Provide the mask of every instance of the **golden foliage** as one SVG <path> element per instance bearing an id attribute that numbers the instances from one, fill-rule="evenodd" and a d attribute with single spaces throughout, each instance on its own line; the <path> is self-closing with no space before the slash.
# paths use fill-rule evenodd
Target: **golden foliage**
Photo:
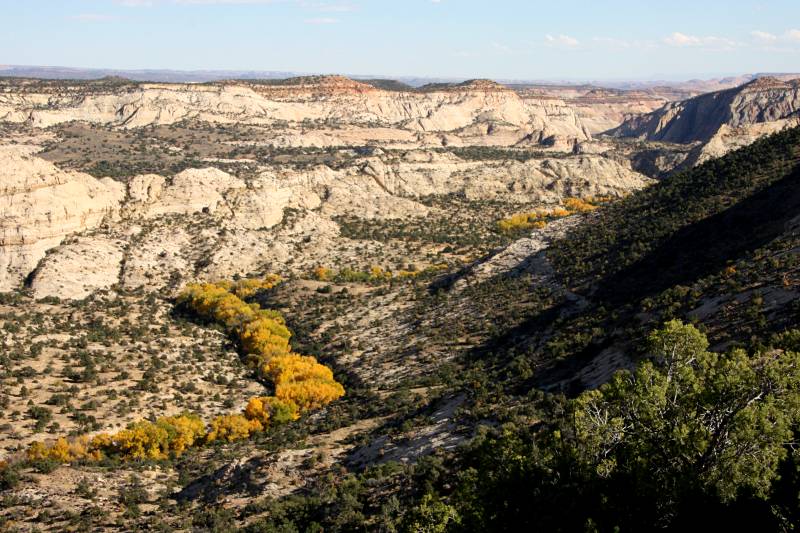
<path id="1" fill-rule="evenodd" d="M 344 395 L 344 389 L 341 384 L 333 380 L 329 381 L 306 380 L 302 381 L 286 382 L 276 385 L 276 397 L 282 401 L 295 403 L 301 411 L 311 410 L 320 408 L 336 400 Z"/>
<path id="2" fill-rule="evenodd" d="M 333 271 L 329 268 L 322 266 L 317 266 L 312 273 L 313 278 L 319 281 L 330 281 L 334 275 Z"/>
<path id="3" fill-rule="evenodd" d="M 272 358 L 264 366 L 261 371 L 272 380 L 274 384 L 277 398 L 283 401 L 295 403 L 303 411 L 319 408 L 339 398 L 344 395 L 344 388 L 334 378 L 331 369 L 318 363 L 313 357 L 294 354 Z"/>
<path id="4" fill-rule="evenodd" d="M 257 420 L 249 420 L 243 415 L 235 414 L 233 415 L 222 415 L 212 420 L 209 431 L 206 437 L 206 441 L 210 443 L 217 441 L 232 442 L 248 438 L 251 434 L 264 429 Z"/>
<path id="5" fill-rule="evenodd" d="M 90 439 L 86 436 L 68 440 L 62 437 L 51 443 L 35 442 L 30 445 L 26 455 L 29 460 L 49 459 L 64 462 L 79 460 L 99 460 L 106 455 L 124 460 L 157 459 L 165 459 L 171 456 L 178 456 L 205 437 L 205 424 L 196 414 L 183 414 L 178 416 L 160 418 L 154 423 L 147 421 L 141 421 L 131 424 L 125 429 L 113 434 L 101 433 Z"/>
<path id="6" fill-rule="evenodd" d="M 290 349 L 289 344 L 290 332 L 284 325 L 280 324 L 274 320 L 266 317 L 259 317 L 241 325 L 238 332 L 240 341 L 244 351 L 249 354 L 259 354 L 264 360 L 279 354 L 289 353 Z"/>
<path id="7" fill-rule="evenodd" d="M 148 421 L 139 421 L 114 434 L 110 440 L 110 445 L 106 450 L 107 454 L 133 460 L 142 459 L 164 459 L 168 457 L 167 448 L 168 447 L 166 430 Z"/>
<path id="8" fill-rule="evenodd" d="M 610 197 L 591 197 L 586 199 L 574 198 L 566 198 L 563 202 L 563 207 L 557 207 L 549 211 L 543 210 L 536 210 L 531 212 L 518 214 L 499 220 L 497 224 L 499 230 L 506 233 L 511 233 L 524 230 L 544 228 L 548 222 L 577 213 L 583 213 L 592 211 L 598 208 L 596 204 L 610 201 Z"/>
<path id="9" fill-rule="evenodd" d="M 113 444 L 113 440 L 114 436 L 110 434 L 106 433 L 101 433 L 94 436 L 91 440 L 89 445 L 92 450 L 97 450 L 97 451 L 110 449 Z"/>
<path id="10" fill-rule="evenodd" d="M 281 412 L 281 422 L 297 418 L 300 412 L 321 407 L 341 397 L 345 393 L 342 385 L 335 381 L 332 371 L 309 356 L 302 356 L 292 352 L 290 344 L 291 333 L 280 315 L 273 311 L 260 309 L 257 304 L 248 304 L 227 289 L 237 291 L 237 285 L 223 284 L 191 284 L 179 297 L 179 301 L 206 318 L 222 323 L 233 336 L 237 337 L 245 353 L 245 358 L 248 364 L 260 370 L 261 374 L 272 382 L 275 389 L 275 397 L 261 397 L 253 399 L 243 415 L 247 420 L 257 422 L 264 430 L 271 421 L 278 422 L 275 413 Z M 211 433 L 242 435 L 240 419 L 223 418 L 217 419 L 220 430 L 211 429 Z M 376 266 L 369 271 L 370 279 L 391 279 L 392 273 Z M 318 272 L 325 276 L 332 274 L 330 270 L 319 267 Z M 266 284 L 279 282 L 279 278 L 273 276 Z M 238 429 L 224 429 L 233 424 L 238 424 Z M 248 291 L 258 284 L 249 284 L 244 291 Z"/>
<path id="11" fill-rule="evenodd" d="M 534 211 L 534 212 L 518 214 L 501 220 L 497 223 L 499 229 L 504 232 L 510 232 L 519 230 L 536 229 L 540 229 L 546 226 L 545 219 L 547 215 L 540 211 Z"/>
<path id="12" fill-rule="evenodd" d="M 370 281 L 378 281 L 391 280 L 393 276 L 391 271 L 385 270 L 381 267 L 372 265 L 369 271 L 369 277 Z"/>
<path id="13" fill-rule="evenodd" d="M 571 212 L 588 212 L 597 209 L 597 206 L 592 204 L 590 201 L 577 198 L 566 198 L 563 203 L 566 209 Z"/>
<path id="14" fill-rule="evenodd" d="M 282 279 L 277 275 L 272 274 L 260 279 L 243 279 L 233 283 L 229 289 L 229 291 L 239 298 L 246 299 L 254 295 L 260 290 L 269 290 L 281 283 Z"/>
<path id="15" fill-rule="evenodd" d="M 30 445 L 26 453 L 27 459 L 32 461 L 41 460 L 52 460 L 60 462 L 70 462 L 80 460 L 99 460 L 100 454 L 95 450 L 91 450 L 90 444 L 87 437 L 81 437 L 69 440 L 60 436 L 57 440 L 51 443 L 35 442 Z"/>
<path id="16" fill-rule="evenodd" d="M 243 415 L 249 420 L 254 421 L 258 421 L 264 430 L 271 424 L 280 424 L 295 420 L 300 417 L 298 406 L 292 402 L 283 401 L 273 396 L 257 397 L 251 398 L 246 407 Z"/>
<path id="17" fill-rule="evenodd" d="M 168 434 L 168 441 L 169 451 L 176 456 L 180 455 L 205 437 L 205 425 L 199 416 L 187 413 L 179 416 L 165 417 L 159 419 L 156 424 L 166 430 Z"/>
<path id="18" fill-rule="evenodd" d="M 316 380 L 326 381 L 333 380 L 333 374 L 330 368 L 320 364 L 312 357 L 295 354 L 287 355 L 273 358 L 264 365 L 263 370 L 265 375 L 269 376 L 276 385 L 283 383 L 295 381 Z"/>
<path id="19" fill-rule="evenodd" d="M 345 390 L 334 378 L 331 370 L 312 357 L 293 354 L 289 342 L 291 334 L 280 314 L 243 300 L 260 290 L 274 287 L 281 279 L 277 276 L 269 276 L 261 280 L 242 280 L 235 282 L 189 284 L 179 297 L 178 302 L 206 319 L 221 323 L 230 334 L 238 339 L 245 353 L 247 362 L 274 383 L 275 396 L 252 397 L 243 413 L 218 416 L 211 421 L 207 433 L 204 422 L 196 415 L 188 413 L 158 419 L 154 422 L 138 421 L 113 434 L 101 433 L 89 440 L 85 437 L 69 440 L 61 437 L 52 443 L 33 442 L 26 451 L 28 460 L 48 459 L 65 462 L 83 459 L 98 460 L 105 456 L 128 460 L 160 460 L 178 456 L 193 446 L 219 441 L 230 442 L 244 439 L 275 424 L 285 423 L 299 418 L 301 412 L 321 407 L 342 396 Z M 387 275 L 382 270 L 374 275 Z"/>
<path id="20" fill-rule="evenodd" d="M 205 426 L 202 420 L 196 415 L 187 413 L 177 416 L 159 418 L 155 423 L 147 421 L 141 421 L 131 424 L 125 429 L 111 435 L 101 434 L 94 437 L 91 442 L 91 448 L 106 455 L 118 457 L 125 460 L 150 459 L 165 459 L 171 456 L 179 456 L 196 443 L 201 441 L 205 435 Z"/>

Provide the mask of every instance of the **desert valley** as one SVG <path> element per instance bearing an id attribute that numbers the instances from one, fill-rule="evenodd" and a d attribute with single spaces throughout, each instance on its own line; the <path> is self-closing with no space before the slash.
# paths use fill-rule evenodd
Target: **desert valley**
<path id="1" fill-rule="evenodd" d="M 82 80 L 0 76 L 0 531 L 13 531 L 592 531 L 686 529 L 702 507 L 706 526 L 761 524 L 763 530 L 790 530 L 800 517 L 797 435 L 800 403 L 800 75 L 785 74 L 625 87 L 562 83 L 501 83 L 486 79 L 422 84 L 331 75 L 193 82 L 135 81 L 118 75 Z"/>

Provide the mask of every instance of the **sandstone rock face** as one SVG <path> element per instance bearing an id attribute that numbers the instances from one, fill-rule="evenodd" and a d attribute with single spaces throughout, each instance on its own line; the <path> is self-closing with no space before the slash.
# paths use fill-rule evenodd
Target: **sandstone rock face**
<path id="1" fill-rule="evenodd" d="M 38 127 L 46 127 L 74 120 L 130 128 L 195 120 L 213 123 L 268 124 L 279 122 L 299 123 L 309 121 L 398 128 L 409 133 L 451 132 L 467 138 L 484 138 L 488 144 L 515 144 L 526 139 L 546 144 L 558 141 L 567 144 L 590 139 L 590 133 L 570 107 L 556 99 L 522 99 L 514 92 L 493 82 L 477 81 L 450 87 L 410 92 L 386 91 L 344 78 L 334 76 L 286 80 L 282 85 L 261 85 L 254 83 L 236 83 L 199 85 L 179 84 L 137 84 L 99 92 L 70 94 L 7 90 L 0 92 L 0 120 L 28 123 Z M 326 143 L 324 136 L 317 140 L 305 139 L 309 144 Z"/>
<path id="2" fill-rule="evenodd" d="M 47 250 L 59 244 L 65 236 L 99 226 L 105 218 L 113 216 L 124 197 L 124 186 L 109 180 L 98 180 L 86 174 L 62 171 L 51 164 L 33 155 L 31 148 L 16 146 L 2 146 L 0 150 L 0 240 L 0 290 L 9 290 L 17 286 L 36 266 Z"/>
<path id="3" fill-rule="evenodd" d="M 155 188 L 151 185 L 147 188 L 149 204 L 146 211 L 146 216 L 151 217 L 169 214 L 183 214 L 204 211 L 212 213 L 219 209 L 230 209 L 225 200 L 223 193 L 233 189 L 244 188 L 244 182 L 229 174 L 214 168 L 189 169 L 175 175 L 169 185 L 160 184 Z M 134 177 L 133 184 L 135 189 L 141 190 L 142 186 L 138 184 L 139 180 Z M 144 177 L 149 184 L 150 177 Z"/>
<path id="4" fill-rule="evenodd" d="M 166 179 L 161 176 L 153 174 L 135 176 L 128 184 L 128 198 L 130 203 L 134 205 L 141 204 L 146 207 L 155 202 L 159 199 L 166 184 Z"/>
<path id="5" fill-rule="evenodd" d="M 105 179 L 99 181 L 85 174 L 62 171 L 32 154 L 32 149 L 5 148 L 0 152 L 5 163 L 2 196 L 2 286 L 7 290 L 18 287 L 31 272 L 30 284 L 35 295 L 80 298 L 118 283 L 127 289 L 174 291 L 192 279 L 216 279 L 271 270 L 302 272 L 341 254 L 354 253 L 361 244 L 341 238 L 335 218 L 342 215 L 384 220 L 426 217 L 431 209 L 420 201 L 423 197 L 456 194 L 475 200 L 498 200 L 512 203 L 555 202 L 566 196 L 618 195 L 650 184 L 650 180 L 618 162 L 596 154 L 513 161 L 469 161 L 452 154 L 419 150 L 390 155 L 379 150 L 336 170 L 324 165 L 303 169 L 273 165 L 245 180 L 215 168 L 189 169 L 168 178 L 151 174 L 135 176 L 124 185 Z"/>
<path id="6" fill-rule="evenodd" d="M 800 125 L 800 80 L 784 81 L 773 78 L 760 78 L 739 87 L 702 95 L 683 101 L 666 104 L 663 108 L 648 114 L 632 117 L 610 133 L 620 137 L 637 137 L 651 140 L 685 144 L 697 142 L 705 146 L 695 155 L 698 162 L 721 155 L 729 151 L 748 144 L 765 135 L 790 127 Z"/>
<path id="7" fill-rule="evenodd" d="M 106 289 L 119 282 L 121 265 L 124 255 L 125 245 L 123 241 L 103 237 L 91 238 L 80 237 L 73 242 L 66 243 L 56 248 L 44 258 L 34 273 L 31 283 L 31 287 L 36 298 L 51 296 L 66 299 L 83 299 L 98 289 Z"/>
<path id="8" fill-rule="evenodd" d="M 558 98 L 525 96 L 492 82 L 478 80 L 456 85 L 438 85 L 407 91 L 384 90 L 342 77 L 328 76 L 259 83 L 176 84 L 0 82 L 0 122 L 25 125 L 8 128 L 31 133 L 51 125 L 74 121 L 103 126 L 102 136 L 92 127 L 86 145 L 76 147 L 91 161 L 93 147 L 109 143 L 125 152 L 129 138 L 141 152 L 149 127 L 192 121 L 204 135 L 227 123 L 248 131 L 248 148 L 291 148 L 285 151 L 250 151 L 245 171 L 236 153 L 240 139 L 225 137 L 231 149 L 190 161 L 193 167 L 171 175 L 139 174 L 118 182 L 60 169 L 37 156 L 33 141 L 26 147 L 8 137 L 0 148 L 0 290 L 16 289 L 26 280 L 35 295 L 78 299 L 111 286 L 172 294 L 189 281 L 273 272 L 306 273 L 318 265 L 347 264 L 379 258 L 405 259 L 389 242 L 342 237 L 340 216 L 396 224 L 420 221 L 443 212 L 426 198 L 453 196 L 477 202 L 496 201 L 511 205 L 554 203 L 568 196 L 620 195 L 652 183 L 627 164 L 603 155 L 609 146 L 594 143 L 588 130 L 573 109 Z M 306 159 L 300 166 L 292 159 L 298 147 L 327 148 L 332 160 Z M 195 149 L 178 134 L 153 147 L 167 154 Z M 50 131 L 46 140 L 52 148 L 57 132 L 70 135 L 67 127 Z M 451 147 L 468 147 L 464 155 Z"/>
<path id="9" fill-rule="evenodd" d="M 365 160 L 360 170 L 348 171 L 338 176 L 329 186 L 336 188 L 347 185 L 349 200 L 338 205 L 340 209 L 368 218 L 375 214 L 368 212 L 368 206 L 363 204 L 364 212 L 355 212 L 361 204 L 352 197 L 369 192 L 373 198 L 380 198 L 384 194 L 412 199 L 431 195 L 462 194 L 473 200 L 500 198 L 506 201 L 517 203 L 540 201 L 551 202 L 569 196 L 616 195 L 622 191 L 641 188 L 651 181 L 619 162 L 594 155 L 587 155 L 558 158 L 531 159 L 525 162 L 511 161 L 464 161 L 456 156 L 423 151 L 417 151 L 406 155 L 401 161 L 384 158 L 372 158 Z M 425 212 L 406 204 L 395 204 L 382 211 L 382 216 L 391 218 Z"/>
<path id="10" fill-rule="evenodd" d="M 800 115 L 791 118 L 775 120 L 767 122 L 761 122 L 744 126 L 734 127 L 724 124 L 719 129 L 700 150 L 696 157 L 696 161 L 698 164 L 713 158 L 722 156 L 731 151 L 748 145 L 765 136 L 790 128 L 800 126 Z"/>
<path id="11" fill-rule="evenodd" d="M 592 135 L 602 133 L 620 126 L 628 117 L 652 112 L 660 108 L 670 100 L 652 91 L 626 91 L 585 87 L 548 87 L 544 86 L 533 89 L 523 89 L 518 91 L 525 101 L 543 101 L 548 97 L 558 101 L 563 101 L 575 110 L 576 115 L 587 130 Z"/>

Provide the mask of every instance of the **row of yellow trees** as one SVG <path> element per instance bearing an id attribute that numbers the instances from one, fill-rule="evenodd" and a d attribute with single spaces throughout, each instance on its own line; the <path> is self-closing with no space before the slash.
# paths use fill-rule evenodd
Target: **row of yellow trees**
<path id="1" fill-rule="evenodd" d="M 549 210 L 542 209 L 514 215 L 510 217 L 502 219 L 497 223 L 498 229 L 506 233 L 511 233 L 524 230 L 544 228 L 548 222 L 574 214 L 588 212 L 597 208 L 596 204 L 608 201 L 606 197 L 598 197 L 584 200 L 577 198 L 568 198 L 563 201 L 563 207 L 559 207 Z"/>
<path id="2" fill-rule="evenodd" d="M 190 284 L 179 297 L 179 302 L 203 317 L 219 323 L 239 341 L 247 359 L 247 363 L 255 369 L 263 379 L 270 381 L 274 387 L 276 401 L 296 406 L 300 412 L 318 408 L 342 396 L 345 390 L 334 378 L 331 370 L 310 356 L 303 356 L 292 352 L 289 342 L 291 334 L 280 314 L 274 311 L 261 309 L 256 303 L 247 303 L 237 295 L 241 293 L 238 285 L 211 284 Z M 279 278 L 274 278 L 274 283 L 279 282 Z"/>
<path id="3" fill-rule="evenodd" d="M 293 353 L 289 342 L 291 335 L 281 315 L 274 311 L 261 309 L 258 304 L 244 301 L 260 290 L 272 288 L 282 280 L 277 276 L 269 276 L 263 279 L 232 282 L 189 284 L 179 297 L 178 303 L 203 318 L 221 324 L 230 335 L 238 340 L 245 355 L 247 364 L 274 387 L 274 395 L 251 398 L 242 413 L 217 416 L 206 426 L 198 415 L 190 414 L 160 418 L 154 422 L 139 421 L 114 434 L 101 433 L 92 438 L 84 437 L 68 440 L 62 437 L 50 444 L 36 442 L 29 447 L 27 455 L 30 460 L 50 459 L 65 462 L 79 460 L 99 460 L 106 456 L 124 460 L 139 459 L 164 459 L 181 454 L 190 447 L 217 441 L 231 442 L 244 439 L 271 426 L 297 419 L 303 412 L 321 407 L 341 397 L 345 389 L 334 378 L 331 369 L 317 362 L 315 358 Z"/>

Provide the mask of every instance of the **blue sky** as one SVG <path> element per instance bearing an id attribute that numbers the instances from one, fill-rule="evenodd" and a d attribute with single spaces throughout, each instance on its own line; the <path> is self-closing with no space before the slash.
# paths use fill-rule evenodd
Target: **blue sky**
<path id="1" fill-rule="evenodd" d="M 0 64 L 69 66 L 76 67 L 261 70 L 438 77 L 485 77 L 499 79 L 668 79 L 752 72 L 800 72 L 800 0 L 673 0 L 666 2 L 623 0 L 225 0 L 0 0 Z"/>

